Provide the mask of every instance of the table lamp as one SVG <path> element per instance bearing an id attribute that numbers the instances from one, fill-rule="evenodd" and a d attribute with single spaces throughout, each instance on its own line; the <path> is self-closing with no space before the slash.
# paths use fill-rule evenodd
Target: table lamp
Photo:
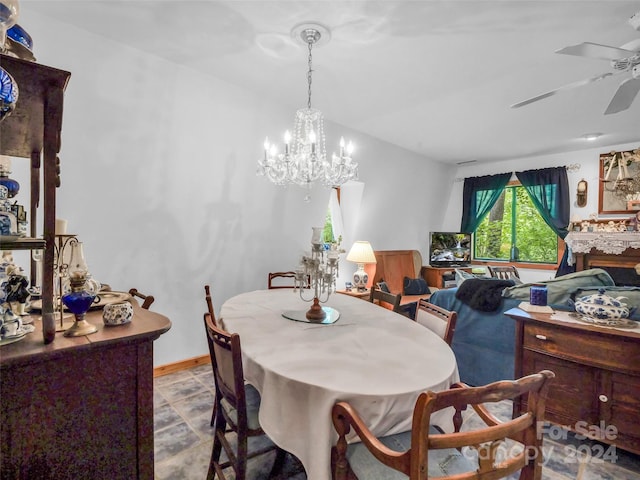
<path id="1" fill-rule="evenodd" d="M 377 263 L 372 247 L 368 241 L 356 241 L 353 245 L 348 254 L 345 260 L 357 263 L 357 270 L 353 276 L 353 283 L 359 292 L 360 291 L 366 290 L 366 285 L 368 281 L 368 275 L 364 269 L 364 264 L 373 264 Z"/>

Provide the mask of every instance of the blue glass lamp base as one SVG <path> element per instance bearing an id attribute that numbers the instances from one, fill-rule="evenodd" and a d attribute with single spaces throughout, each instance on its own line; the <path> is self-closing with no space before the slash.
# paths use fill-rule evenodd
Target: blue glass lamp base
<path id="1" fill-rule="evenodd" d="M 63 295 L 62 300 L 64 304 L 75 316 L 75 323 L 65 331 L 63 335 L 67 337 L 71 337 L 88 335 L 97 332 L 98 328 L 85 320 L 85 315 L 91 305 L 95 299 L 95 295 L 85 291 L 74 291 Z"/>

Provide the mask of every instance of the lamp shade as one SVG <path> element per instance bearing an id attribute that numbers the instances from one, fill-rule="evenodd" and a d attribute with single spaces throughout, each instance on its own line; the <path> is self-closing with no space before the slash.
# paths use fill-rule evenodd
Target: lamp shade
<path id="1" fill-rule="evenodd" d="M 368 241 L 356 241 L 351 248 L 345 260 L 356 263 L 371 264 L 377 263 L 372 247 Z"/>

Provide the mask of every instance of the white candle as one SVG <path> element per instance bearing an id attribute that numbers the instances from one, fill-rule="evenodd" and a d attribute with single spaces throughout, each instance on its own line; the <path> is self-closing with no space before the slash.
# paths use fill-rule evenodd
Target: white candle
<path id="1" fill-rule="evenodd" d="M 311 144 L 311 152 L 314 153 L 315 153 L 316 149 L 316 135 L 314 131 L 312 130 L 311 130 L 308 137 Z"/>
<path id="2" fill-rule="evenodd" d="M 289 131 L 287 130 L 286 130 L 284 135 L 285 149 L 285 154 L 289 154 L 290 143 L 291 139 L 291 135 Z"/>
<path id="3" fill-rule="evenodd" d="M 55 222 L 55 234 L 58 235 L 63 235 L 67 233 L 67 220 L 63 219 L 56 219 Z"/>
<path id="4" fill-rule="evenodd" d="M 312 244 L 316 244 L 320 243 L 323 227 L 312 227 L 312 235 L 311 242 Z"/>

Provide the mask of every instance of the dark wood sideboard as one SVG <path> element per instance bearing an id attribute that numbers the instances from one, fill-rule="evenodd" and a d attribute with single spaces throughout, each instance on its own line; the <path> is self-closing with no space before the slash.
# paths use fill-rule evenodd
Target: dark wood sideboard
<path id="1" fill-rule="evenodd" d="M 139 307 L 134 300 L 134 317 L 130 324 L 114 327 L 104 327 L 100 310 L 88 312 L 87 320 L 100 328 L 97 333 L 80 337 L 65 337 L 58 333 L 54 342 L 44 346 L 42 340 L 42 322 L 37 316 L 34 322 L 37 330 L 18 342 L 0 347 L 0 470 L 2 478 L 51 480 L 78 479 L 154 479 L 153 393 L 153 341 L 170 328 L 171 322 L 167 317 Z"/>
<path id="2" fill-rule="evenodd" d="M 590 432 L 590 437 L 640 455 L 640 359 L 640 330 L 630 331 L 599 327 L 551 319 L 551 314 L 528 313 L 515 308 L 504 313 L 516 320 L 515 374 L 516 378 L 546 369 L 553 371 L 557 376 L 551 384 L 547 401 L 546 420 L 559 425 L 564 425 L 579 433 Z M 523 405 L 515 404 L 514 413 L 519 413 Z"/>

